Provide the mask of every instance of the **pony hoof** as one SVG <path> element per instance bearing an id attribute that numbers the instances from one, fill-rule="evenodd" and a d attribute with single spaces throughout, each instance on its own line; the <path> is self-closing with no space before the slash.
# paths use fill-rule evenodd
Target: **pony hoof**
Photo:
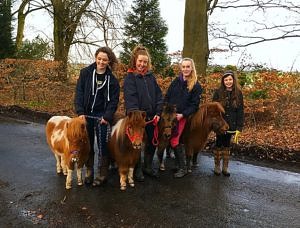
<path id="1" fill-rule="evenodd" d="M 187 172 L 188 173 L 192 173 L 192 169 L 188 169 Z"/>
<path id="2" fill-rule="evenodd" d="M 230 173 L 225 171 L 222 171 L 222 174 L 227 177 L 231 176 L 230 175 Z M 219 175 L 220 175 L 220 174 L 219 173 Z"/>
<path id="3" fill-rule="evenodd" d="M 129 183 L 130 187 L 135 187 L 135 184 L 133 183 Z"/>
<path id="4" fill-rule="evenodd" d="M 67 191 L 68 190 L 71 189 L 71 186 L 66 186 Z"/>
<path id="5" fill-rule="evenodd" d="M 159 171 L 165 171 L 166 169 L 164 164 L 161 164 L 159 169 L 161 170 Z"/>
<path id="6" fill-rule="evenodd" d="M 82 186 L 83 184 L 82 180 L 81 182 L 78 182 L 77 184 L 78 186 Z"/>
<path id="7" fill-rule="evenodd" d="M 220 172 L 218 172 L 214 170 L 215 171 L 213 171 L 216 176 L 220 176 Z"/>
<path id="8" fill-rule="evenodd" d="M 196 168 L 200 166 L 198 163 L 196 163 L 191 166 L 194 168 Z"/>
<path id="9" fill-rule="evenodd" d="M 120 189 L 121 191 L 125 191 L 126 190 L 126 186 L 121 186 Z"/>

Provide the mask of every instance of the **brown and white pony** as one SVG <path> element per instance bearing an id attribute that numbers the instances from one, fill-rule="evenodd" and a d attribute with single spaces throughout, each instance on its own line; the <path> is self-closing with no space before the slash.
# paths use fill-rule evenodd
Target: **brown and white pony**
<path id="1" fill-rule="evenodd" d="M 134 187 L 133 171 L 136 164 L 140 157 L 142 148 L 143 138 L 145 131 L 146 120 L 145 122 L 146 112 L 142 111 L 132 111 L 127 114 L 127 116 L 121 119 L 113 126 L 111 136 L 108 143 L 108 147 L 110 152 L 118 167 L 119 174 L 120 178 L 120 190 L 126 190 L 127 180 L 130 186 Z"/>
<path id="2" fill-rule="evenodd" d="M 191 164 L 191 160 L 193 156 L 193 161 L 196 161 L 198 153 L 205 147 L 209 134 L 213 131 L 218 134 L 222 134 L 226 132 L 229 128 L 228 124 L 226 122 L 222 116 L 224 109 L 220 103 L 216 102 L 206 103 L 201 105 L 199 110 L 188 119 L 181 137 L 181 140 L 184 145 L 186 156 L 187 171 L 192 173 Z"/>
<path id="3" fill-rule="evenodd" d="M 70 189 L 72 180 L 72 173 L 75 167 L 75 164 L 77 164 L 77 185 L 83 185 L 82 176 L 82 170 L 83 166 L 87 160 L 90 149 L 88 134 L 86 128 L 86 122 L 84 118 L 78 117 L 72 118 L 65 116 L 52 116 L 48 121 L 46 125 L 46 136 L 48 144 L 54 155 L 56 159 L 56 170 L 59 175 L 62 171 L 64 175 L 67 175 L 66 182 L 66 189 Z"/>
<path id="4" fill-rule="evenodd" d="M 164 170 L 165 168 L 163 156 L 164 156 L 164 152 L 168 145 L 171 137 L 172 131 L 176 126 L 177 122 L 176 115 L 176 105 L 172 105 L 167 103 L 163 106 L 163 110 L 158 123 L 157 151 L 157 155 L 160 166 L 160 170 Z"/>

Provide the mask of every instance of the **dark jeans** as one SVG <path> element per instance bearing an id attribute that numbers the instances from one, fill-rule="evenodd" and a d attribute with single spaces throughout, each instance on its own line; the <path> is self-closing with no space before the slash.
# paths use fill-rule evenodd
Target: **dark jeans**
<path id="1" fill-rule="evenodd" d="M 156 148 L 157 147 L 152 144 L 152 140 L 154 135 L 154 126 L 151 122 L 150 124 L 147 124 L 145 128 L 146 136 L 146 144 L 145 153 L 147 153 L 153 155 L 154 155 Z"/>

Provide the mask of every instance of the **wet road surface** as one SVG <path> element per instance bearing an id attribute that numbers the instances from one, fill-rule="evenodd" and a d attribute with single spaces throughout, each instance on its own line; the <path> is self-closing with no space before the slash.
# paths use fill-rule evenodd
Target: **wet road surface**
<path id="1" fill-rule="evenodd" d="M 239 161 L 230 161 L 229 168 L 232 174 L 229 178 L 222 176 L 213 176 L 213 161 L 211 156 L 203 155 L 199 157 L 200 166 L 191 174 L 181 179 L 174 179 L 170 169 L 173 165 L 173 160 L 167 161 L 167 169 L 158 180 L 147 177 L 144 183 L 136 183 L 136 188 L 128 188 L 124 193 L 119 190 L 118 174 L 114 172 L 110 174 L 110 179 L 106 185 L 101 187 L 75 186 L 75 176 L 73 176 L 73 186 L 71 190 L 65 190 L 65 177 L 56 175 L 55 160 L 46 143 L 43 124 L 29 123 L 17 121 L 11 121 L 1 118 L 0 126 L 0 227 L 300 227 L 300 173 L 285 171 L 283 166 L 281 170 L 252 165 Z"/>

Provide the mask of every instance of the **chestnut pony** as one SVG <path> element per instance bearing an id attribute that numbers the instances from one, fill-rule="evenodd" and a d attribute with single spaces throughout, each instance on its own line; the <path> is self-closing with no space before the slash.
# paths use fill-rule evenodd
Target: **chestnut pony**
<path id="1" fill-rule="evenodd" d="M 120 178 L 120 190 L 126 190 L 127 180 L 131 187 L 134 187 L 133 171 L 136 164 L 139 159 L 141 154 L 143 138 L 145 130 L 146 121 L 145 120 L 146 116 L 146 112 L 142 111 L 130 111 L 126 117 L 122 118 L 113 126 L 112 130 L 111 137 L 108 142 L 108 147 L 111 154 L 118 167 L 119 174 Z"/>
<path id="2" fill-rule="evenodd" d="M 223 134 L 230 128 L 224 119 L 223 120 L 222 114 L 224 113 L 224 109 L 220 103 L 216 102 L 210 102 L 201 105 L 198 111 L 190 117 L 188 119 L 181 137 L 181 140 L 184 145 L 186 156 L 187 171 L 192 173 L 191 164 L 191 160 L 193 157 L 193 163 L 197 163 L 197 155 L 205 146 L 210 133 L 213 131 L 217 134 Z"/>

